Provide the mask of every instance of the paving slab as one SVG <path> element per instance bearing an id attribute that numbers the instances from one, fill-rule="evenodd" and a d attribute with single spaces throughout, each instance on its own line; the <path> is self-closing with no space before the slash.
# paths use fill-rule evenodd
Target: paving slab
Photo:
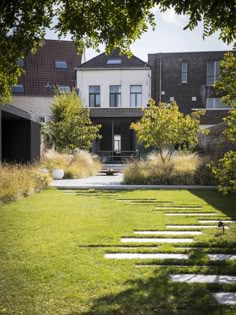
<path id="1" fill-rule="evenodd" d="M 211 260 L 217 261 L 232 260 L 236 260 L 236 255 L 234 254 L 208 254 L 208 258 Z"/>
<path id="2" fill-rule="evenodd" d="M 164 267 L 169 268 L 167 267 L 178 268 L 187 268 L 198 267 L 196 268 L 210 267 L 207 265 L 182 265 L 172 264 L 174 265 L 166 264 L 137 264 L 134 266 L 138 268 L 153 267 L 151 268 L 159 267 L 157 268 L 162 267 Z"/>
<path id="3" fill-rule="evenodd" d="M 139 234 L 146 235 L 150 234 L 157 235 L 200 235 L 203 233 L 199 231 L 153 231 L 149 230 L 151 231 L 134 231 L 134 234 Z"/>
<path id="4" fill-rule="evenodd" d="M 199 223 L 218 223 L 220 220 L 198 220 Z M 227 220 L 221 220 L 223 223 L 236 223 L 236 220 L 229 220 L 225 219 Z"/>
<path id="5" fill-rule="evenodd" d="M 216 225 L 166 225 L 166 228 L 170 228 L 183 229 L 189 228 L 194 229 L 203 229 L 218 228 L 218 226 Z M 227 228 L 229 227 L 225 226 L 226 229 L 229 229 Z"/>
<path id="6" fill-rule="evenodd" d="M 185 254 L 167 253 L 109 253 L 104 255 L 104 257 L 108 259 L 188 259 L 189 257 L 190 256 Z"/>
<path id="7" fill-rule="evenodd" d="M 236 293 L 232 292 L 221 292 L 217 293 L 214 293 L 212 294 L 216 300 L 217 300 L 219 304 L 228 305 L 236 305 Z"/>
<path id="8" fill-rule="evenodd" d="M 198 212 L 194 212 L 196 213 L 165 213 L 166 216 L 215 216 L 218 214 L 214 213 Z"/>
<path id="9" fill-rule="evenodd" d="M 192 243 L 193 241 L 193 239 L 187 238 L 121 238 L 121 242 L 125 243 L 129 243 L 133 242 L 138 243 Z"/>
<path id="10" fill-rule="evenodd" d="M 190 283 L 219 283 L 219 284 L 223 283 L 232 284 L 236 283 L 236 276 L 222 275 L 212 275 L 194 274 L 173 274 L 169 276 L 171 277 L 170 278 L 173 282 Z"/>
<path id="11" fill-rule="evenodd" d="M 191 206 L 170 206 L 162 205 L 164 206 L 159 205 L 161 206 L 155 207 L 155 209 L 167 209 L 182 210 L 197 210 L 202 209 L 202 206 L 197 207 Z"/>

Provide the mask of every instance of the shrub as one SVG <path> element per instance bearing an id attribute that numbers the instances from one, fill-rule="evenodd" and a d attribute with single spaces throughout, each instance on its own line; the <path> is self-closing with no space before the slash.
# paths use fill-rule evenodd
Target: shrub
<path id="1" fill-rule="evenodd" d="M 97 156 L 91 154 L 85 150 L 81 150 L 77 151 L 73 154 L 62 154 L 57 152 L 53 150 L 48 150 L 44 155 L 41 160 L 40 164 L 42 168 L 45 168 L 51 171 L 56 168 L 63 169 L 65 174 L 64 177 L 70 179 L 77 178 L 81 178 L 94 175 L 100 170 L 102 166 Z"/>
<path id="2" fill-rule="evenodd" d="M 226 194 L 232 191 L 232 192 L 236 192 L 236 152 L 234 151 L 230 151 L 226 153 L 225 153 L 224 157 L 217 162 L 218 163 L 212 163 L 211 165 L 212 171 L 214 175 L 217 179 L 219 183 L 219 187 L 218 185 L 219 191 L 223 191 L 223 194 Z"/>
<path id="3" fill-rule="evenodd" d="M 36 166 L 27 166 L 6 164 L 2 164 L 0 167 L 0 204 L 8 202 L 17 200 L 24 197 L 40 191 L 47 188 L 50 180 L 50 178 L 48 175 L 40 173 Z"/>
<path id="4" fill-rule="evenodd" d="M 159 154 L 155 153 L 148 154 L 147 160 L 142 160 L 129 163 L 124 172 L 124 179 L 125 183 L 130 184 L 144 184 L 167 185 L 211 185 L 216 183 L 214 179 L 207 164 L 208 162 L 206 158 L 202 158 L 195 154 L 187 154 L 179 153 L 175 154 L 172 159 L 163 163 L 161 158 Z"/>

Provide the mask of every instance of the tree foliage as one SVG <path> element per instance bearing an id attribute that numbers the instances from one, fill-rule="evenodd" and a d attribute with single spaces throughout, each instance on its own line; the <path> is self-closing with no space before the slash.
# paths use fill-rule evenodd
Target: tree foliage
<path id="1" fill-rule="evenodd" d="M 226 53 L 223 59 L 220 64 L 220 80 L 216 81 L 215 88 L 221 93 L 223 93 L 222 100 L 227 106 L 231 107 L 228 116 L 224 120 L 226 123 L 226 127 L 223 133 L 225 140 L 230 142 L 236 145 L 236 56 L 232 53 Z M 222 159 L 219 160 L 218 163 L 212 163 L 211 166 L 212 171 L 219 183 L 219 190 L 226 194 L 231 191 L 236 191 L 236 151 L 230 151 L 225 153 Z"/>
<path id="2" fill-rule="evenodd" d="M 66 152 L 68 153 L 77 148 L 82 149 L 88 150 L 91 146 L 93 140 L 100 137 L 98 134 L 101 125 L 93 125 L 89 117 L 89 110 L 86 108 L 84 108 L 80 99 L 77 95 L 75 91 L 73 91 L 70 93 L 61 93 L 56 91 L 51 107 L 52 115 L 52 119 L 49 123 L 44 126 L 43 130 L 44 140 L 49 147 L 54 146 L 57 152 Z"/>
<path id="3" fill-rule="evenodd" d="M 144 110 L 144 114 L 140 121 L 136 123 L 132 123 L 130 128 L 137 132 L 138 142 L 143 143 L 146 148 L 151 146 L 155 147 L 159 150 L 161 158 L 163 162 L 170 158 L 177 144 L 185 144 L 189 146 L 197 145 L 197 133 L 199 129 L 200 120 L 199 122 L 200 115 L 205 113 L 202 111 L 197 111 L 189 115 L 184 116 L 179 110 L 178 106 L 175 101 L 170 104 L 166 103 L 160 103 L 156 106 L 154 101 L 151 99 L 149 108 Z"/>
<path id="4" fill-rule="evenodd" d="M 172 7 L 177 14 L 185 14 L 189 16 L 189 23 L 185 26 L 191 30 L 196 27 L 199 22 L 203 20 L 204 26 L 204 36 L 208 36 L 217 31 L 221 32 L 219 36 L 224 42 L 231 43 L 236 39 L 236 26 L 235 21 L 236 9 L 234 0 L 184 0 L 180 1 L 174 0 L 81 0 L 43 0 L 39 1 L 31 0 L 1 0 L 0 6 L 0 102 L 6 102 L 6 98 L 10 96 L 11 85 L 16 83 L 18 78 L 22 71 L 17 61 L 31 51 L 35 51 L 42 43 L 45 33 L 45 27 L 56 30 L 59 36 L 63 36 L 70 33 L 80 52 L 86 47 L 97 48 L 99 44 L 104 44 L 108 53 L 116 47 L 120 47 L 124 50 L 129 50 L 130 44 L 140 37 L 143 32 L 147 31 L 149 25 L 155 27 L 154 15 L 152 11 L 153 7 L 158 5 L 160 10 L 164 11 Z M 54 25 L 55 17 L 57 17 L 57 21 Z"/>
<path id="5" fill-rule="evenodd" d="M 218 181 L 218 189 L 224 193 L 222 194 L 227 194 L 231 191 L 236 191 L 236 152 L 234 151 L 228 151 L 228 152 L 224 154 L 223 158 L 218 161 L 218 163 L 212 163 L 211 165 L 211 169 L 213 174 L 216 178 Z"/>

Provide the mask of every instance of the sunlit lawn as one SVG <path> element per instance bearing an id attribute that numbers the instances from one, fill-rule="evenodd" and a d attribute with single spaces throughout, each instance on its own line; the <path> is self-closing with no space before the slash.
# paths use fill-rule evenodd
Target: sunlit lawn
<path id="1" fill-rule="evenodd" d="M 195 243 L 191 246 L 203 248 L 187 251 L 176 247 L 190 244 L 165 245 L 151 244 L 136 244 L 140 248 L 124 249 L 125 244 L 120 242 L 121 236 L 134 237 L 133 230 L 166 229 L 165 224 L 199 224 L 196 217 L 167 217 L 162 210 L 155 209 L 155 205 L 133 205 L 126 201 L 119 201 L 115 199 L 155 198 L 159 201 L 172 201 L 176 204 L 202 205 L 203 209 L 198 211 L 212 211 L 217 212 L 216 218 L 226 217 L 236 219 L 236 196 L 223 197 L 215 191 L 151 191 L 107 192 L 86 192 L 79 195 L 65 194 L 61 191 L 49 190 L 14 203 L 0 207 L 0 313 L 9 315 L 22 314 L 30 315 L 59 314 L 75 315 L 80 314 L 126 314 L 195 315 L 208 314 L 215 315 L 236 314 L 236 307 L 218 305 L 210 292 L 236 291 L 236 285 L 175 284 L 170 282 L 168 273 L 190 272 L 215 273 L 236 275 L 236 262 L 210 262 L 206 256 L 207 252 L 236 253 L 236 224 L 232 224 L 230 229 L 223 235 L 217 228 L 205 229 L 202 235 L 194 237 Z M 191 253 L 189 261 L 133 260 L 110 260 L 103 258 L 106 252 L 166 252 Z M 137 267 L 136 264 L 190 264 L 186 268 L 168 267 Z M 193 265 L 209 265 L 206 267 L 194 267 Z M 131 247 L 135 244 L 127 243 Z M 180 212 L 185 210 L 175 210 Z"/>

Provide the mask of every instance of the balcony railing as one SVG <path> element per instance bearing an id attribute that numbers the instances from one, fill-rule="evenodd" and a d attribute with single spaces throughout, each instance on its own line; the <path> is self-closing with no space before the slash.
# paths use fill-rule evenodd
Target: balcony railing
<path id="1" fill-rule="evenodd" d="M 139 151 L 137 150 L 135 151 L 122 151 L 118 152 L 114 151 L 100 151 L 96 153 L 101 157 L 102 162 L 107 163 L 125 163 L 129 160 L 135 159 L 139 159 L 140 157 Z"/>

